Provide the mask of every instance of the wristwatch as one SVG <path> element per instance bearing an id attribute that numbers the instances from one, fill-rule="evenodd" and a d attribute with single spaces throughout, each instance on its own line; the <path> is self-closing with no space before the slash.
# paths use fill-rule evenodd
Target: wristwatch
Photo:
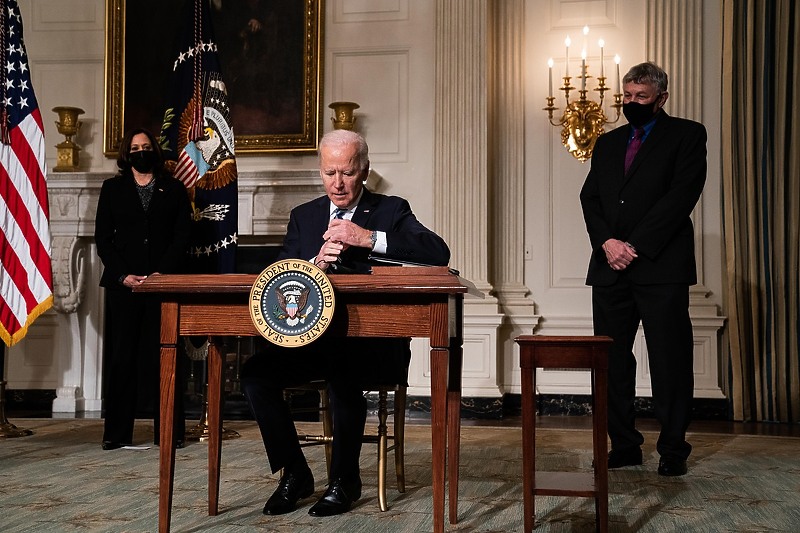
<path id="1" fill-rule="evenodd" d="M 371 247 L 374 249 L 375 246 L 377 241 L 377 231 L 373 230 L 371 233 Z"/>

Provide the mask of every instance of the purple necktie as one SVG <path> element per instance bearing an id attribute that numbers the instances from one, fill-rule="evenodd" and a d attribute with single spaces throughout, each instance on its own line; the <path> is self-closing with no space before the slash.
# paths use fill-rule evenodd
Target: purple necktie
<path id="1" fill-rule="evenodd" d="M 642 143 L 642 139 L 644 135 L 644 129 L 640 128 L 636 128 L 634 131 L 634 135 L 628 145 L 625 158 L 625 174 L 627 174 L 630 167 Z"/>

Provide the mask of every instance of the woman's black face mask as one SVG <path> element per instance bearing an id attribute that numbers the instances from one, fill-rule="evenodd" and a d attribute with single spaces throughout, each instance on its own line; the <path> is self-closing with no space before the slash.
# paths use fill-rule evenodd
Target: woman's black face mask
<path id="1" fill-rule="evenodd" d="M 151 172 L 153 169 L 155 164 L 156 158 L 155 152 L 151 150 L 143 150 L 130 153 L 129 158 L 132 166 L 137 172 L 145 174 Z"/>

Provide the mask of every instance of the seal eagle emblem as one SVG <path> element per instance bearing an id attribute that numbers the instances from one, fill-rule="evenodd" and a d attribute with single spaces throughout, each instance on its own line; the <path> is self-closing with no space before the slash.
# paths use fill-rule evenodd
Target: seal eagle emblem
<path id="1" fill-rule="evenodd" d="M 299 347 L 314 341 L 324 333 L 332 319 L 335 302 L 335 298 L 332 285 L 326 273 L 308 261 L 288 259 L 276 262 L 264 269 L 254 282 L 250 294 L 250 314 L 254 325 L 261 335 L 274 344 L 286 347 Z"/>

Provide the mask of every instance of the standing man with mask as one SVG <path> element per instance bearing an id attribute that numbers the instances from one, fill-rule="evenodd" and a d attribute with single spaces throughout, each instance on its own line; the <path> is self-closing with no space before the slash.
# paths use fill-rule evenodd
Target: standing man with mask
<path id="1" fill-rule="evenodd" d="M 697 282 L 692 221 L 690 215 L 700 196 L 706 179 L 706 129 L 699 123 L 669 116 L 663 109 L 668 97 L 666 72 L 651 62 L 633 66 L 623 78 L 623 111 L 629 123 L 599 137 L 595 148 L 590 170 L 580 194 L 584 217 L 592 248 L 586 283 L 592 286 L 594 334 L 610 336 L 614 341 L 609 354 L 608 429 L 611 445 L 608 468 L 642 465 L 643 436 L 635 427 L 635 408 L 636 362 L 632 351 L 640 320 L 645 333 L 655 412 L 661 428 L 656 448 L 660 456 L 658 473 L 666 477 L 686 474 L 691 445 L 686 441 L 693 393 L 693 335 L 689 312 L 689 286 Z"/>

